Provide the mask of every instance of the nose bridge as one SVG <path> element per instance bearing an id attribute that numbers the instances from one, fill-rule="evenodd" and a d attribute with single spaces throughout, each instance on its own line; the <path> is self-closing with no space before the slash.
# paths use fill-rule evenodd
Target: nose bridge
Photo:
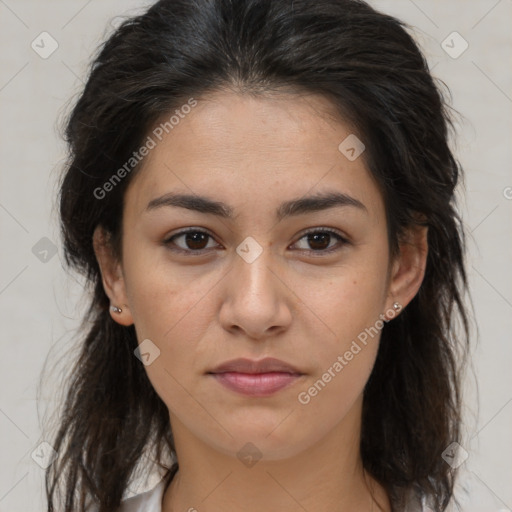
<path id="1" fill-rule="evenodd" d="M 263 294 L 267 294 L 273 286 L 273 282 L 276 278 L 271 269 L 274 266 L 273 261 L 273 256 L 270 249 L 270 244 L 265 243 L 265 247 L 253 237 L 249 236 L 244 239 L 235 250 L 239 258 L 235 264 L 236 280 L 243 290 L 245 290 L 244 296 L 257 296 Z M 264 300 L 269 300 L 268 295 Z"/>
<path id="2" fill-rule="evenodd" d="M 270 244 L 261 245 L 254 237 L 247 237 L 236 249 L 237 253 L 225 292 L 226 292 L 221 310 L 221 321 L 226 329 L 239 328 L 252 338 L 262 338 L 269 329 L 288 325 L 291 320 L 291 313 L 286 306 L 286 300 L 282 283 L 277 276 L 278 272 L 274 255 L 270 249 Z"/>

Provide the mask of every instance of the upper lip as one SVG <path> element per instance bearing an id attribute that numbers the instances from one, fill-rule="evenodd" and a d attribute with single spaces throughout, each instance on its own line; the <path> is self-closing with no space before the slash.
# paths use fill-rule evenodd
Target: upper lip
<path id="1" fill-rule="evenodd" d="M 276 372 L 281 372 L 293 374 L 301 374 L 301 372 L 293 366 L 285 362 L 275 358 L 265 358 L 258 361 L 244 358 L 239 358 L 224 362 L 208 373 L 219 373 L 232 372 L 254 374 Z"/>

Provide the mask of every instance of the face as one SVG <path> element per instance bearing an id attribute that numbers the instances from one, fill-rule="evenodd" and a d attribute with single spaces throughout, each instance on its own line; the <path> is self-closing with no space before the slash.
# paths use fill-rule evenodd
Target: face
<path id="1" fill-rule="evenodd" d="M 123 218 L 122 260 L 111 274 L 107 260 L 98 249 L 105 289 L 114 304 L 123 307 L 123 314 L 112 316 L 125 326 L 134 323 L 139 343 L 144 342 L 149 380 L 169 410 L 173 430 L 185 430 L 204 444 L 234 456 L 248 441 L 256 445 L 262 457 L 271 460 L 297 455 L 348 423 L 356 425 L 363 390 L 375 362 L 383 319 L 394 315 L 392 304 L 397 301 L 404 306 L 416 292 L 422 277 L 421 252 L 404 252 L 401 259 L 390 260 L 383 199 L 365 164 L 364 155 L 350 160 L 337 146 L 354 132 L 349 126 L 327 114 L 331 107 L 324 97 L 287 95 L 254 98 L 221 91 L 202 100 L 167 133 L 156 143 L 126 191 Z M 256 376 L 241 375 L 244 371 L 212 374 L 220 364 L 240 357 L 259 361 L 268 357 L 279 359 L 296 370 Z M 184 200 L 176 201 L 176 194 L 191 196 L 197 201 Z M 322 201 L 329 194 L 337 200 Z"/>

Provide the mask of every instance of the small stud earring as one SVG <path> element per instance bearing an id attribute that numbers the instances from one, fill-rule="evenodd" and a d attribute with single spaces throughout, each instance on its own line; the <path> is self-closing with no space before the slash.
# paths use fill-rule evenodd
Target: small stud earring
<path id="1" fill-rule="evenodd" d="M 400 303 L 396 302 L 394 302 L 393 305 L 393 309 L 396 311 L 400 310 L 402 307 Z"/>
<path id="2" fill-rule="evenodd" d="M 122 311 L 122 309 L 116 306 L 113 306 L 113 304 L 110 308 L 112 312 L 120 314 Z"/>

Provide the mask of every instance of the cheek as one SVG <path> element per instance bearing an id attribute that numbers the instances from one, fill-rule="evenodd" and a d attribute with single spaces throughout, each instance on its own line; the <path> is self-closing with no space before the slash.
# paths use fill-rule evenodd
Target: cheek
<path id="1" fill-rule="evenodd" d="M 320 440 L 339 425 L 344 424 L 345 433 L 358 431 L 360 409 L 355 406 L 358 402 L 362 403 L 362 393 L 373 367 L 378 342 L 376 338 L 374 346 L 362 349 L 359 353 L 354 355 L 352 360 L 341 363 L 335 358 L 318 375 L 313 376 L 303 388 L 299 389 L 296 398 L 296 417 L 300 419 L 303 430 L 302 434 L 316 441 Z M 355 425 L 353 429 L 347 426 L 351 424 Z"/>
<path id="2" fill-rule="evenodd" d="M 148 339 L 156 348 L 150 345 L 158 355 L 150 365 L 144 367 L 156 391 L 168 405 L 190 402 L 185 395 L 180 401 L 180 394 L 183 390 L 180 384 L 184 385 L 191 379 L 193 372 L 200 372 L 200 352 L 204 347 L 198 342 L 203 337 L 206 324 L 213 313 L 208 310 L 208 297 L 207 292 L 214 284 L 212 278 L 194 279 L 176 267 L 153 261 L 145 261 L 145 257 L 149 260 L 149 254 L 141 250 L 138 254 L 134 251 L 125 260 L 127 294 L 139 344 Z"/>
<path id="3" fill-rule="evenodd" d="M 332 357 L 332 352 L 344 351 L 353 339 L 357 338 L 360 333 L 375 325 L 384 311 L 387 294 L 386 280 L 387 272 L 387 261 L 385 257 L 379 258 L 377 252 L 369 249 L 360 252 L 357 258 L 352 258 L 349 263 L 333 271 L 327 280 L 317 281 L 308 280 L 304 285 L 300 285 L 301 290 L 298 294 L 312 314 L 311 319 L 316 318 L 316 322 L 320 327 L 318 342 L 315 342 L 315 350 L 321 347 L 321 354 Z M 327 361 L 322 356 L 324 365 Z"/>
<path id="4" fill-rule="evenodd" d="M 297 391 L 294 398 L 301 418 L 301 424 L 311 426 L 309 435 L 319 439 L 326 434 L 354 410 L 353 406 L 361 397 L 374 365 L 378 350 L 381 330 L 385 323 L 378 317 L 382 312 L 382 287 L 379 280 L 370 279 L 368 274 L 359 278 L 349 277 L 340 280 L 337 286 L 333 283 L 317 306 L 324 305 L 318 311 L 322 311 L 322 329 L 312 344 L 310 339 L 308 350 L 315 369 L 304 384 Z M 356 416 L 353 421 L 358 421 Z"/>
<path id="5" fill-rule="evenodd" d="M 361 287 L 354 284 L 353 288 L 346 287 L 338 292 L 337 300 L 332 296 L 332 307 L 323 311 L 323 325 L 327 327 L 320 332 L 306 348 L 309 352 L 311 360 L 315 362 L 314 369 L 306 385 L 300 389 L 307 395 L 302 401 L 297 395 L 298 403 L 314 403 L 313 409 L 319 414 L 333 417 L 339 415 L 343 416 L 363 390 L 373 368 L 379 345 L 381 331 L 384 324 L 383 320 L 379 317 L 382 313 L 380 300 L 367 298 L 362 300 L 360 295 Z"/>
<path id="6" fill-rule="evenodd" d="M 304 392 L 304 399 L 298 403 L 309 402 L 318 414 L 343 415 L 363 390 L 372 370 L 378 350 L 381 332 L 384 325 L 382 318 L 387 293 L 386 284 L 387 259 L 368 248 L 361 256 L 345 267 L 329 280 L 321 290 L 317 287 L 304 288 L 303 292 L 310 311 L 316 312 L 311 318 L 319 328 L 316 336 L 312 337 L 304 348 L 309 353 L 315 369 L 307 385 L 300 390 Z"/>
<path id="7" fill-rule="evenodd" d="M 202 363 L 205 359 L 203 352 L 205 346 L 200 342 L 204 337 L 205 330 L 213 313 L 208 306 L 210 300 L 205 291 L 212 287 L 213 283 L 191 280 L 173 271 L 160 272 L 156 266 L 152 271 L 144 274 L 136 281 L 131 282 L 134 308 L 134 322 L 139 343 L 149 338 L 159 350 L 159 355 L 145 370 L 152 385 L 171 413 L 180 416 L 196 418 L 203 417 L 204 411 L 193 398 L 195 391 L 193 385 L 204 369 Z"/>
<path id="8" fill-rule="evenodd" d="M 215 276 L 208 274 L 200 274 L 195 267 L 183 267 L 169 264 L 161 248 L 150 247 L 146 249 L 135 250 L 126 257 L 124 264 L 126 271 L 126 287 L 134 322 L 140 337 L 158 340 L 164 344 L 167 340 L 175 338 L 175 333 L 184 329 L 184 324 L 193 331 L 188 331 L 190 339 L 194 339 L 193 328 L 200 323 L 196 320 L 204 313 L 203 305 L 208 291 L 215 285 Z"/>

